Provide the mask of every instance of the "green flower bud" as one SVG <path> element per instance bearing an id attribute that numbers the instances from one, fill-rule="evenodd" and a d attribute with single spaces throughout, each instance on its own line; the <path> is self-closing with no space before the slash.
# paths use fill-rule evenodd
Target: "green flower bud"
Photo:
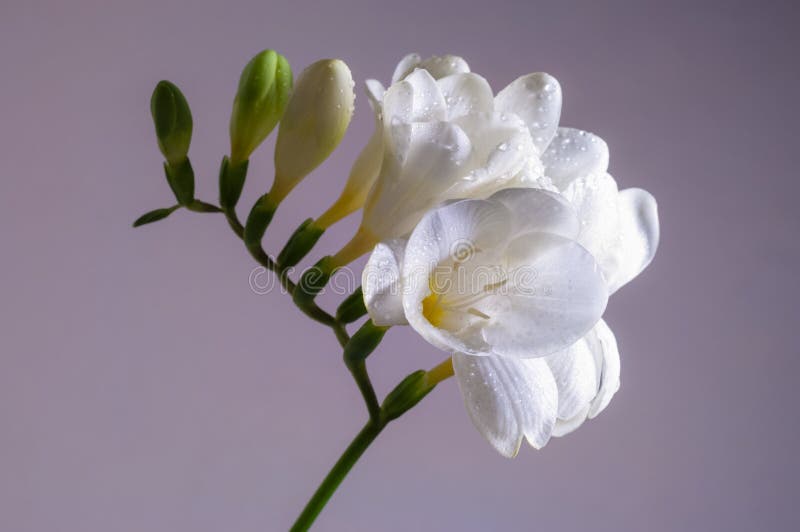
<path id="1" fill-rule="evenodd" d="M 248 159 L 250 155 L 263 141 L 275 127 L 280 120 L 286 108 L 292 88 L 292 73 L 289 63 L 284 57 L 273 50 L 264 50 L 251 59 L 242 71 L 230 121 L 231 159 L 235 165 Z"/>
<path id="2" fill-rule="evenodd" d="M 183 94 L 173 83 L 163 80 L 158 83 L 151 97 L 151 112 L 155 126 L 156 133 L 160 150 L 169 164 L 177 166 L 186 159 L 191 139 L 193 123 L 190 108 Z"/>
<path id="3" fill-rule="evenodd" d="M 279 127 L 278 137 L 275 152 L 275 182 L 273 186 L 273 196 L 279 201 L 285 197 L 297 183 L 325 160 L 341 141 L 349 125 L 354 108 L 354 84 L 350 70 L 342 60 L 327 59 L 315 62 L 303 71 L 297 80 L 295 89 Z"/>

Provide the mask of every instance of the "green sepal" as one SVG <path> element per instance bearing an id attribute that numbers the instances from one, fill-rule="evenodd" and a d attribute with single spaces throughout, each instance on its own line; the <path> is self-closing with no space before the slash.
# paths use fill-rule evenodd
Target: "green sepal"
<path id="1" fill-rule="evenodd" d="M 243 238 L 245 244 L 250 251 L 261 251 L 261 241 L 273 217 L 278 205 L 270 199 L 269 194 L 265 194 L 258 199 L 251 210 L 245 224 Z"/>
<path id="2" fill-rule="evenodd" d="M 168 162 L 164 162 L 164 168 L 167 181 L 177 200 L 180 205 L 185 206 L 191 203 L 194 198 L 194 173 L 189 159 L 186 158 L 181 162 L 172 165 Z"/>
<path id="3" fill-rule="evenodd" d="M 368 319 L 350 339 L 344 348 L 343 354 L 345 361 L 348 365 L 363 361 L 375 350 L 390 327 L 378 326 L 374 325 L 372 321 Z"/>
<path id="4" fill-rule="evenodd" d="M 344 323 L 351 323 L 357 320 L 366 314 L 367 310 L 364 303 L 362 287 L 360 285 L 356 290 L 341 303 L 337 309 L 336 314 L 337 321 Z"/>
<path id="5" fill-rule="evenodd" d="M 204 202 L 200 200 L 195 199 L 185 207 L 191 211 L 201 213 L 214 213 L 223 212 L 220 208 L 215 205 Z"/>
<path id="6" fill-rule="evenodd" d="M 302 223 L 295 231 L 279 254 L 277 260 L 278 265 L 282 269 L 288 268 L 294 266 L 300 262 L 311 250 L 325 231 L 326 230 L 316 225 L 313 219 L 309 218 Z"/>
<path id="7" fill-rule="evenodd" d="M 298 307 L 304 308 L 311 304 L 315 298 L 327 284 L 335 271 L 332 256 L 326 256 L 319 260 L 316 264 L 305 271 L 301 277 L 293 293 L 293 300 Z"/>
<path id="8" fill-rule="evenodd" d="M 223 209 L 231 209 L 235 207 L 239 200 L 241 195 L 248 169 L 249 161 L 247 160 L 234 165 L 230 161 L 226 155 L 222 161 L 219 174 L 220 204 Z"/>
<path id="9" fill-rule="evenodd" d="M 173 212 L 181 206 L 176 205 L 169 208 L 164 208 L 156 209 L 146 213 L 138 218 L 133 223 L 134 228 L 161 220 L 169 216 Z"/>
<path id="10" fill-rule="evenodd" d="M 427 373 L 425 370 L 419 370 L 410 374 L 401 381 L 386 397 L 381 408 L 381 416 L 385 422 L 390 421 L 399 417 L 412 408 L 432 390 L 436 386 L 428 384 Z"/>

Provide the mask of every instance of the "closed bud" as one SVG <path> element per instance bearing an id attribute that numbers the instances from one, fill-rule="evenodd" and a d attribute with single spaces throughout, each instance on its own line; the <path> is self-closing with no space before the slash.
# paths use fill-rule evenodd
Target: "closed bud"
<path id="1" fill-rule="evenodd" d="M 286 108 L 292 89 L 292 73 L 289 63 L 284 57 L 273 50 L 264 50 L 251 59 L 242 71 L 230 121 L 231 159 L 235 165 L 247 160 L 252 152 L 257 148 L 275 127 L 280 120 Z"/>
<path id="2" fill-rule="evenodd" d="M 298 78 L 292 96 L 280 125 L 275 153 L 275 182 L 273 186 L 273 196 L 279 200 L 286 196 L 297 183 L 325 160 L 341 141 L 349 125 L 354 107 L 354 83 L 348 66 L 341 60 L 327 59 L 312 63 Z"/>
<path id="3" fill-rule="evenodd" d="M 155 126 L 156 133 L 160 150 L 169 164 L 176 167 L 185 160 L 187 156 L 191 139 L 193 123 L 190 108 L 184 96 L 175 84 L 164 80 L 158 83 L 151 97 L 151 112 Z"/>

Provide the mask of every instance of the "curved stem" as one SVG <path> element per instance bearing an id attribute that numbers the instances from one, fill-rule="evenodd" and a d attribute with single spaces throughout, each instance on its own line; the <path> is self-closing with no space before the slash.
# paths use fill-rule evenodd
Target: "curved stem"
<path id="1" fill-rule="evenodd" d="M 360 391 L 367 408 L 370 420 L 377 421 L 380 416 L 380 404 L 378 400 L 366 368 L 366 362 L 362 360 L 357 362 L 346 364 L 353 377 Z"/>
<path id="2" fill-rule="evenodd" d="M 243 238 L 244 228 L 239 219 L 236 213 L 234 208 L 224 208 L 222 210 L 230 227 L 239 238 Z"/>
<path id="3" fill-rule="evenodd" d="M 311 318 L 332 328 L 339 342 L 344 345 L 349 337 L 343 327 L 334 316 L 326 312 L 315 304 L 312 304 L 300 309 Z M 254 259 L 263 267 L 277 273 L 282 287 L 292 296 L 296 288 L 296 284 L 286 275 L 281 274 L 277 264 L 262 248 L 257 249 L 249 249 Z M 231 208 L 222 210 L 231 228 L 240 239 L 243 239 L 244 233 L 244 228 L 239 219 L 234 209 Z"/>
<path id="4" fill-rule="evenodd" d="M 291 528 L 291 532 L 298 532 L 307 531 L 330 499 L 345 477 L 367 449 L 391 420 L 381 415 L 380 409 L 377 417 L 372 417 L 354 439 L 328 473 Z M 448 357 L 441 363 L 427 372 L 428 385 L 432 388 L 453 375 L 452 358 Z M 370 391 L 375 396 L 370 383 Z"/>
<path id="5" fill-rule="evenodd" d="M 385 426 L 385 423 L 369 421 L 353 440 L 322 482 L 299 516 L 290 530 L 294 532 L 307 531 L 345 477 L 369 446 L 377 437 Z"/>

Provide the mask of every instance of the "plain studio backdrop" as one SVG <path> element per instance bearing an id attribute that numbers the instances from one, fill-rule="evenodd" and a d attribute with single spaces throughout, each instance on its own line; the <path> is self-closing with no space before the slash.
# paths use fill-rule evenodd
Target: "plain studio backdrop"
<path id="1" fill-rule="evenodd" d="M 419 407 L 388 428 L 357 465 L 317 521 L 321 531 L 588 531 L 798 531 L 798 320 L 798 62 L 798 6 L 792 2 L 705 2 L 371 1 L 4 1 L 0 7 L 0 366 L 0 530 L 11 532 L 253 532 L 286 529 L 366 417 L 331 331 L 304 318 L 281 293 L 255 294 L 247 281 L 255 265 L 219 215 L 178 212 L 164 222 L 135 230 L 129 225 L 142 212 L 171 204 L 149 114 L 149 96 L 157 80 L 168 78 L 183 88 L 195 115 L 192 155 L 200 198 L 216 202 L 216 171 L 227 146 L 228 117 L 240 70 L 253 54 L 268 47 L 285 53 L 296 72 L 320 57 L 344 58 L 359 86 L 355 117 L 341 148 L 291 195 L 271 226 L 265 243 L 274 253 L 303 218 L 320 214 L 338 192 L 373 123 L 361 85 L 368 76 L 388 81 L 397 60 L 408 52 L 460 54 L 498 90 L 528 71 L 546 71 L 559 78 L 565 94 L 562 124 L 594 131 L 609 142 L 612 173 L 622 186 L 651 190 L 659 202 L 663 240 L 653 265 L 611 299 L 606 316 L 621 346 L 622 387 L 605 413 L 539 452 L 525 446 L 514 461 L 498 456 L 471 425 L 454 381 L 443 383 Z M 411 370 L 432 367 L 444 357 L 408 329 L 394 329 L 369 364 L 381 395 Z M 242 204 L 243 213 L 271 182 L 272 139 L 255 153 Z M 353 216 L 326 234 L 312 258 L 338 249 L 358 224 Z"/>

